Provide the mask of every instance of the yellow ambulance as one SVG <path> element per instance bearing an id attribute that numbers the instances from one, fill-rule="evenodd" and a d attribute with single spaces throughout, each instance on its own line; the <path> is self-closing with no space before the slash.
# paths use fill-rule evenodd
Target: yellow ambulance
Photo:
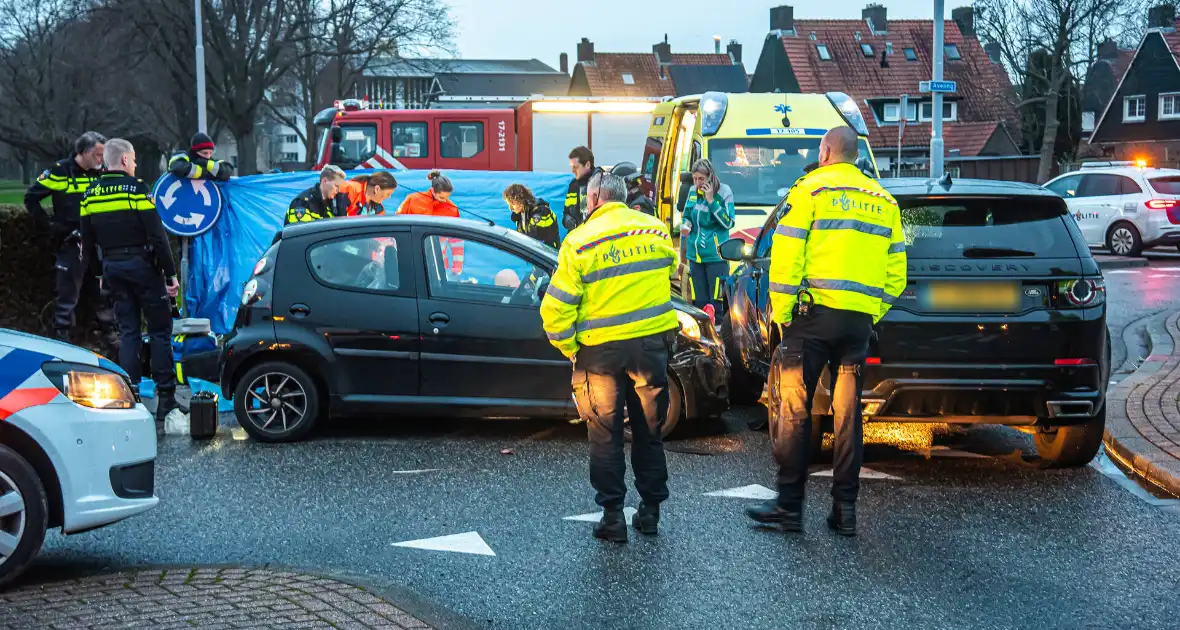
<path id="1" fill-rule="evenodd" d="M 721 182 L 729 186 L 734 194 L 736 220 L 731 235 L 753 243 L 769 214 L 808 165 L 817 162 L 821 137 L 831 128 L 844 125 L 852 127 L 860 137 L 860 167 L 876 176 L 875 161 L 867 140 L 868 130 L 857 104 L 845 93 L 809 94 L 707 92 L 701 95 L 687 96 L 661 102 L 653 112 L 641 166 L 648 194 L 657 208 L 658 216 L 675 229 L 691 186 L 690 167 L 699 157 L 710 159 Z"/>

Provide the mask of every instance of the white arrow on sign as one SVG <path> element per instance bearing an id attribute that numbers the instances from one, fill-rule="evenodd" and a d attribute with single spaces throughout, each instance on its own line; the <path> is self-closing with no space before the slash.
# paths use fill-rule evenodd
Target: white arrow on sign
<path id="1" fill-rule="evenodd" d="M 211 205 L 211 197 L 209 192 L 206 187 L 206 180 L 191 180 L 194 191 L 201 195 L 204 201 L 204 205 L 209 206 Z"/>
<path id="2" fill-rule="evenodd" d="M 181 188 L 182 184 L 180 181 L 175 181 L 170 185 L 161 199 L 166 209 L 169 209 L 176 199 L 175 194 Z"/>
<path id="3" fill-rule="evenodd" d="M 178 216 L 175 218 L 175 222 L 181 225 L 191 226 L 195 227 L 200 225 L 205 215 L 198 213 L 190 213 L 189 217 L 182 217 Z"/>

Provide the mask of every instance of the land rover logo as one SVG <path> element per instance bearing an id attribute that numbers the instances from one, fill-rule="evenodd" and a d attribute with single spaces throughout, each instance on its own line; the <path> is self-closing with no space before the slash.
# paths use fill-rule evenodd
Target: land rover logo
<path id="1" fill-rule="evenodd" d="M 1029 297 L 1041 297 L 1041 290 L 1038 288 L 1025 288 L 1024 294 Z"/>

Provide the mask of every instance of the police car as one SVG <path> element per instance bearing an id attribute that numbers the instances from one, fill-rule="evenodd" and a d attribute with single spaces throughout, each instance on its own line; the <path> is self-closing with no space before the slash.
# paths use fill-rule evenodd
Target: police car
<path id="1" fill-rule="evenodd" d="M 1155 168 L 1148 168 L 1144 162 L 1094 162 L 1083 164 L 1080 170 L 1059 176 L 1044 186 L 1063 198 L 1078 224 L 1089 247 L 1105 247 L 1120 256 L 1138 256 L 1144 248 L 1180 245 L 1180 170 Z"/>
<path id="2" fill-rule="evenodd" d="M 159 502 L 154 493 L 154 462 L 157 454 L 156 425 L 151 415 L 134 397 L 127 374 L 111 361 L 83 349 L 40 337 L 0 328 L 0 587 L 16 578 L 40 550 L 47 528 L 58 527 L 67 535 L 105 526 L 153 508 Z"/>

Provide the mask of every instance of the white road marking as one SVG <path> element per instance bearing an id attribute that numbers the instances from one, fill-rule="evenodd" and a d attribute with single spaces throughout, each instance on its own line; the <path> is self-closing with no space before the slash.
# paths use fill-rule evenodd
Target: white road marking
<path id="1" fill-rule="evenodd" d="M 439 471 L 442 469 L 416 469 L 414 470 L 404 470 L 388 471 L 392 474 L 413 475 Z"/>
<path id="2" fill-rule="evenodd" d="M 1103 271 L 1103 275 L 1126 274 L 1137 274 L 1141 271 L 1137 269 L 1118 269 L 1116 270 L 1107 270 Z"/>
<path id="3" fill-rule="evenodd" d="M 895 480 L 900 480 L 901 478 L 889 474 L 876 471 L 866 467 L 862 467 L 860 474 L 860 479 L 872 479 Z M 833 476 L 833 469 L 827 469 L 811 473 L 814 476 L 818 476 L 829 477 Z"/>
<path id="4" fill-rule="evenodd" d="M 394 546 L 426 550 L 462 553 L 489 556 L 497 555 L 476 531 L 424 539 L 414 540 L 391 544 Z"/>
<path id="5" fill-rule="evenodd" d="M 954 449 L 941 445 L 931 446 L 928 452 L 929 456 L 936 457 L 959 458 L 975 458 L 990 459 L 989 456 L 971 452 Z"/>
<path id="6" fill-rule="evenodd" d="M 769 499 L 773 499 L 777 497 L 777 492 L 763 486 L 756 484 L 705 493 L 705 496 L 764 500 Z"/>
<path id="7" fill-rule="evenodd" d="M 602 518 L 603 512 L 597 512 L 565 517 L 561 520 L 588 522 L 598 523 Z M 624 507 L 624 513 L 626 522 L 630 525 L 633 515 L 637 513 L 637 509 L 632 507 Z"/>

